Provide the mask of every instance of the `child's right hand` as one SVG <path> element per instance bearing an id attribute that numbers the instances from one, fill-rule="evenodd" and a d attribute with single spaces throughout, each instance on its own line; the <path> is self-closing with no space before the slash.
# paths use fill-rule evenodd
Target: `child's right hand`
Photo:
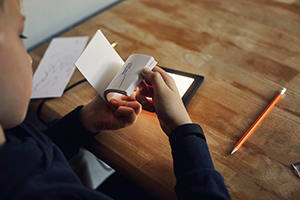
<path id="1" fill-rule="evenodd" d="M 136 98 L 143 106 L 146 110 L 155 111 L 157 115 L 162 129 L 167 135 L 171 134 L 172 130 L 181 125 L 192 122 L 187 112 L 180 96 L 174 80 L 169 74 L 162 69 L 156 66 L 151 72 L 149 69 L 144 69 L 141 74 L 145 81 L 140 84 L 139 87 Z M 151 96 L 153 103 L 149 102 L 146 98 Z"/>

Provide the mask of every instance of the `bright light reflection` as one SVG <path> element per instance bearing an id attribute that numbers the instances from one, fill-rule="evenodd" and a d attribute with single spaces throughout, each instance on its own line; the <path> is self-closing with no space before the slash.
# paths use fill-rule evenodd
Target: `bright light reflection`
<path id="1" fill-rule="evenodd" d="M 179 91 L 181 97 L 183 97 L 183 96 L 188 89 L 192 84 L 194 80 L 193 78 L 188 77 L 175 74 L 171 73 L 167 73 L 171 76 L 172 76 L 175 81 L 177 87 Z"/>

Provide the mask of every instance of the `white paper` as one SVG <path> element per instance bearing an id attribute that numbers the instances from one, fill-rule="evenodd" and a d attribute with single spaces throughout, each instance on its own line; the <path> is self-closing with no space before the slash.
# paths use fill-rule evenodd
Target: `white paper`
<path id="1" fill-rule="evenodd" d="M 98 30 L 80 57 L 75 64 L 79 70 L 88 81 L 96 90 L 99 95 L 104 99 L 105 99 L 103 95 L 105 90 L 115 75 L 119 72 L 125 62 L 122 59 L 114 49 L 106 38 L 100 30 Z"/>
<path id="2" fill-rule="evenodd" d="M 182 97 L 192 84 L 194 80 L 193 78 L 179 75 L 178 74 L 168 73 L 171 77 L 172 76 L 178 89 L 180 96 Z"/>
<path id="3" fill-rule="evenodd" d="M 88 81 L 96 90 L 99 95 L 107 102 L 112 97 L 116 98 L 120 97 L 120 94 L 129 95 L 133 92 L 136 87 L 141 81 L 140 73 L 143 68 L 147 67 L 151 70 L 157 63 L 153 57 L 141 54 L 133 54 L 127 59 L 125 64 L 122 59 L 114 49 L 106 38 L 100 30 L 98 30 L 80 57 L 75 64 L 80 71 Z"/>
<path id="4" fill-rule="evenodd" d="M 83 50 L 88 40 L 88 37 L 69 37 L 67 38 L 57 38 L 52 40 L 34 75 L 33 80 L 33 87 L 32 94 L 31 98 L 41 98 L 58 97 L 62 96 L 63 92 L 73 73 L 75 69 L 74 63 L 78 58 Z"/>
<path id="5" fill-rule="evenodd" d="M 114 78 L 106 89 L 104 93 L 105 99 L 108 103 L 111 98 L 116 98 L 120 95 L 116 94 L 113 93 L 116 93 L 123 94 L 128 96 L 132 94 L 137 86 L 141 83 L 142 79 L 141 74 L 140 76 L 141 71 L 145 68 L 148 68 L 150 71 L 154 68 L 157 63 L 152 56 L 149 56 L 141 54 L 133 54 L 128 57 L 128 58 L 120 71 L 116 74 Z M 114 94 L 109 94 L 112 93 Z"/>

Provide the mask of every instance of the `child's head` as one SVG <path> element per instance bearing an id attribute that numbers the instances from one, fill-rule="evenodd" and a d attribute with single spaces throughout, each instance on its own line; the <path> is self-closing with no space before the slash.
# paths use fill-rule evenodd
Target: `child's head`
<path id="1" fill-rule="evenodd" d="M 19 0 L 0 0 L 0 123 L 4 129 L 10 128 L 18 125 L 23 121 L 26 114 L 31 94 L 32 84 L 32 67 L 31 65 L 32 61 L 25 48 L 20 38 L 23 31 L 25 17 L 21 13 L 20 4 Z"/>

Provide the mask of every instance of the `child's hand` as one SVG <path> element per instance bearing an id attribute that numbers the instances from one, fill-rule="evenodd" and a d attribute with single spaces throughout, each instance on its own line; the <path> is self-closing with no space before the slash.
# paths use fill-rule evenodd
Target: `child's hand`
<path id="1" fill-rule="evenodd" d="M 141 111 L 141 106 L 136 100 L 134 95 L 128 96 L 122 96 L 121 100 L 110 99 L 111 107 L 108 106 L 101 97 L 97 96 L 96 95 L 95 99 L 85 106 L 84 106 L 80 112 L 80 118 L 83 124 L 89 131 L 94 132 L 98 132 L 102 130 L 113 130 L 123 128 L 133 124 L 136 120 Z"/>
<path id="2" fill-rule="evenodd" d="M 144 69 L 141 74 L 146 81 L 139 85 L 139 88 L 137 92 L 137 99 L 143 106 L 147 110 L 156 112 L 162 129 L 168 135 L 178 126 L 188 123 L 192 123 L 192 122 L 185 108 L 173 78 L 162 69 L 158 67 L 155 67 L 152 72 L 148 69 Z M 151 96 L 153 103 L 145 98 Z"/>

